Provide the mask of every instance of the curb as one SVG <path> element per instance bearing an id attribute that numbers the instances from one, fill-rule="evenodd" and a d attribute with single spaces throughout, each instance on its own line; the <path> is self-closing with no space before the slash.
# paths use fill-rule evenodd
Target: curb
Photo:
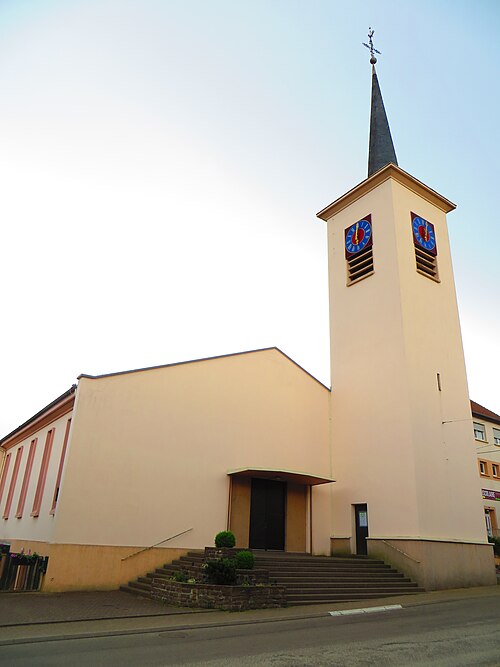
<path id="1" fill-rule="evenodd" d="M 35 626 L 52 625 L 70 623 L 79 623 L 99 621 L 108 621 L 126 619 L 142 619 L 149 618 L 154 619 L 158 617 L 171 616 L 178 616 L 195 615 L 207 613 L 212 613 L 218 611 L 217 609 L 199 609 L 201 610 L 177 611 L 167 613 L 145 614 L 137 614 L 114 616 L 109 616 L 86 618 L 80 618 L 72 619 L 25 622 L 15 623 L 0 625 L 0 630 L 4 628 L 14 628 L 28 626 Z"/>

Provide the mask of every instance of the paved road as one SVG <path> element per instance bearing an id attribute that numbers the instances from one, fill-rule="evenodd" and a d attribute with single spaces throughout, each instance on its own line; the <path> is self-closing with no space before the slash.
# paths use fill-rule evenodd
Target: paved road
<path id="1" fill-rule="evenodd" d="M 0 647 L 0 665 L 10 667 L 73 666 L 112 667 L 176 665 L 205 665 L 210 667 L 243 666 L 299 667 L 310 665 L 335 667 L 394 666 L 398 667 L 432 665 L 448 667 L 482 666 L 497 667 L 500 663 L 500 598 L 496 596 L 482 599 L 466 599 L 408 607 L 400 610 L 354 616 L 316 618 L 225 627 L 168 631 L 156 633 L 86 639 L 78 639 L 6 646 Z"/>

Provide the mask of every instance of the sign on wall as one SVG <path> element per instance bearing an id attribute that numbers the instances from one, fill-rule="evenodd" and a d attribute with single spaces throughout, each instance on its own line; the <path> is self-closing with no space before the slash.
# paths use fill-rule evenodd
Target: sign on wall
<path id="1" fill-rule="evenodd" d="M 482 489 L 482 495 L 483 499 L 491 500 L 500 501 L 500 492 L 492 490 Z"/>

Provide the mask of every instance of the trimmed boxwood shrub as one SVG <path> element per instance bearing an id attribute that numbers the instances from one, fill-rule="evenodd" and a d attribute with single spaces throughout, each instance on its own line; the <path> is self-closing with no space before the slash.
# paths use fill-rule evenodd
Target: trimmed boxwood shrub
<path id="1" fill-rule="evenodd" d="M 221 585 L 234 585 L 236 582 L 236 564 L 234 559 L 222 558 L 222 559 L 207 561 L 205 569 L 210 583 Z"/>
<path id="2" fill-rule="evenodd" d="M 243 569 L 250 570 L 254 568 L 255 561 L 255 557 L 253 553 L 249 551 L 239 551 L 235 556 L 234 561 L 235 559 L 237 569 Z"/>
<path id="3" fill-rule="evenodd" d="M 230 531 L 223 531 L 218 533 L 215 537 L 215 546 L 218 548 L 233 548 L 236 542 L 235 535 Z"/>

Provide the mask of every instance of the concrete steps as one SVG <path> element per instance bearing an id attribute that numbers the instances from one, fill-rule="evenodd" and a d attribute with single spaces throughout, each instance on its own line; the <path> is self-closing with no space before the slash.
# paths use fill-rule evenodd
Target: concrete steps
<path id="1" fill-rule="evenodd" d="M 288 606 L 362 600 L 398 595 L 407 595 L 424 591 L 406 577 L 381 561 L 369 559 L 365 557 L 318 557 L 307 554 L 291 554 L 280 552 L 272 553 L 255 551 L 255 570 L 268 570 L 270 582 L 285 586 Z M 162 577 L 169 578 L 174 572 L 188 568 L 199 568 L 203 562 L 204 551 L 192 551 L 179 559 L 121 587 L 120 590 L 135 594 L 149 596 L 153 577 Z"/>

